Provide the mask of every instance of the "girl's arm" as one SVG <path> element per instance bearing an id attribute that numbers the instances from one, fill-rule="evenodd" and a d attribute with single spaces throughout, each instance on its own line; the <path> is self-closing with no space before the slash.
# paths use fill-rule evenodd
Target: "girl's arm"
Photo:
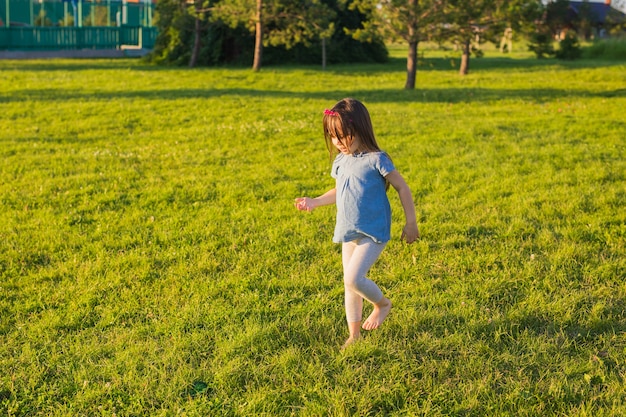
<path id="1" fill-rule="evenodd" d="M 316 208 L 322 206 L 334 204 L 336 203 L 336 188 L 333 188 L 322 195 L 318 197 L 314 198 L 304 197 L 300 197 L 295 199 L 295 206 L 298 210 L 311 212 Z"/>
<path id="2" fill-rule="evenodd" d="M 401 239 L 404 239 L 409 244 L 420 238 L 420 233 L 417 225 L 415 209 L 411 191 L 407 184 L 401 175 L 397 170 L 394 170 L 385 177 L 398 193 L 404 211 L 406 222 L 402 234 Z"/>

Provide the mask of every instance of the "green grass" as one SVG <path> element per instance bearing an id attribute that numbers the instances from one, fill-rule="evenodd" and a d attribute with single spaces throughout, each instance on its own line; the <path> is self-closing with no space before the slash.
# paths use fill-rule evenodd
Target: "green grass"
<path id="1" fill-rule="evenodd" d="M 470 76 L 458 77 L 458 58 L 451 52 L 426 52 L 414 91 L 404 91 L 402 50 L 395 50 L 390 64 L 331 67 L 325 72 L 313 67 L 266 68 L 258 74 L 245 69 L 161 69 L 130 60 L 0 61 L 0 414 L 12 416 L 118 415 L 333 416 L 378 415 L 417 416 L 618 416 L 626 414 L 626 180 L 625 64 L 617 62 L 535 60 L 526 52 L 473 60 Z M 385 325 L 342 353 L 339 348 L 346 337 L 339 247 L 330 242 L 335 219 L 332 207 L 304 215 L 292 207 L 294 197 L 319 194 L 333 186 L 321 130 L 321 112 L 343 96 L 355 96 L 369 106 L 378 138 L 413 189 L 423 240 L 409 247 L 399 241 L 403 217 L 397 195 L 389 194 L 394 212 L 393 239 L 370 274 L 396 306 Z"/>
<path id="2" fill-rule="evenodd" d="M 626 38 L 609 38 L 607 39 L 601 39 L 590 44 L 588 47 L 584 48 L 584 54 L 586 58 L 596 58 L 620 60 L 626 60 Z"/>

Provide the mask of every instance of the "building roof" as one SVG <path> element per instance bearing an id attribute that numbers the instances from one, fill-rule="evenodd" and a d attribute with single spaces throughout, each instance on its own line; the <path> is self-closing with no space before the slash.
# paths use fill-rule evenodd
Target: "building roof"
<path id="1" fill-rule="evenodd" d="M 606 2 L 602 3 L 592 2 L 574 1 L 570 1 L 570 8 L 574 13 L 578 15 L 584 7 L 588 7 L 595 22 L 602 24 L 606 22 L 606 18 L 609 12 L 616 13 L 623 18 L 624 14 L 620 11 L 616 9 L 611 7 L 610 1 L 608 5 Z"/>

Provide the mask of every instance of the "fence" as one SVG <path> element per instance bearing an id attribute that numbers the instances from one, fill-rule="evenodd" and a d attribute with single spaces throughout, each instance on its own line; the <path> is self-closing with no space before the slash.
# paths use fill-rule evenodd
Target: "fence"
<path id="1" fill-rule="evenodd" d="M 108 27 L 125 25 L 149 27 L 153 26 L 154 3 L 150 0 L 0 0 L 0 21 L 5 26 L 104 26 Z"/>
<path id="2" fill-rule="evenodd" d="M 0 50 L 49 50 L 82 49 L 119 49 L 125 46 L 131 46 L 152 49 L 156 38 L 156 30 L 153 26 L 154 4 L 152 0 L 0 0 Z"/>
<path id="3" fill-rule="evenodd" d="M 111 27 L 21 27 L 0 28 L 0 50 L 49 50 L 102 49 L 120 49 L 127 46 L 149 49 L 153 48 L 157 33 L 156 28 L 134 27 L 124 26 L 119 28 Z"/>

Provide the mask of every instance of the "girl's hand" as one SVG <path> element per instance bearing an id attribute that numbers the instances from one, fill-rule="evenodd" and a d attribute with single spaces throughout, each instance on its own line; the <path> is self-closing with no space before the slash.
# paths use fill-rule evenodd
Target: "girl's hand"
<path id="1" fill-rule="evenodd" d="M 314 210 L 315 209 L 315 205 L 313 201 L 313 199 L 306 197 L 300 197 L 295 199 L 295 203 L 294 204 L 297 209 L 301 211 L 306 211 L 310 212 Z"/>
<path id="2" fill-rule="evenodd" d="M 404 226 L 403 231 L 401 237 L 402 240 L 406 241 L 407 244 L 410 244 L 420 238 L 420 233 L 418 227 L 416 223 L 408 223 Z"/>

